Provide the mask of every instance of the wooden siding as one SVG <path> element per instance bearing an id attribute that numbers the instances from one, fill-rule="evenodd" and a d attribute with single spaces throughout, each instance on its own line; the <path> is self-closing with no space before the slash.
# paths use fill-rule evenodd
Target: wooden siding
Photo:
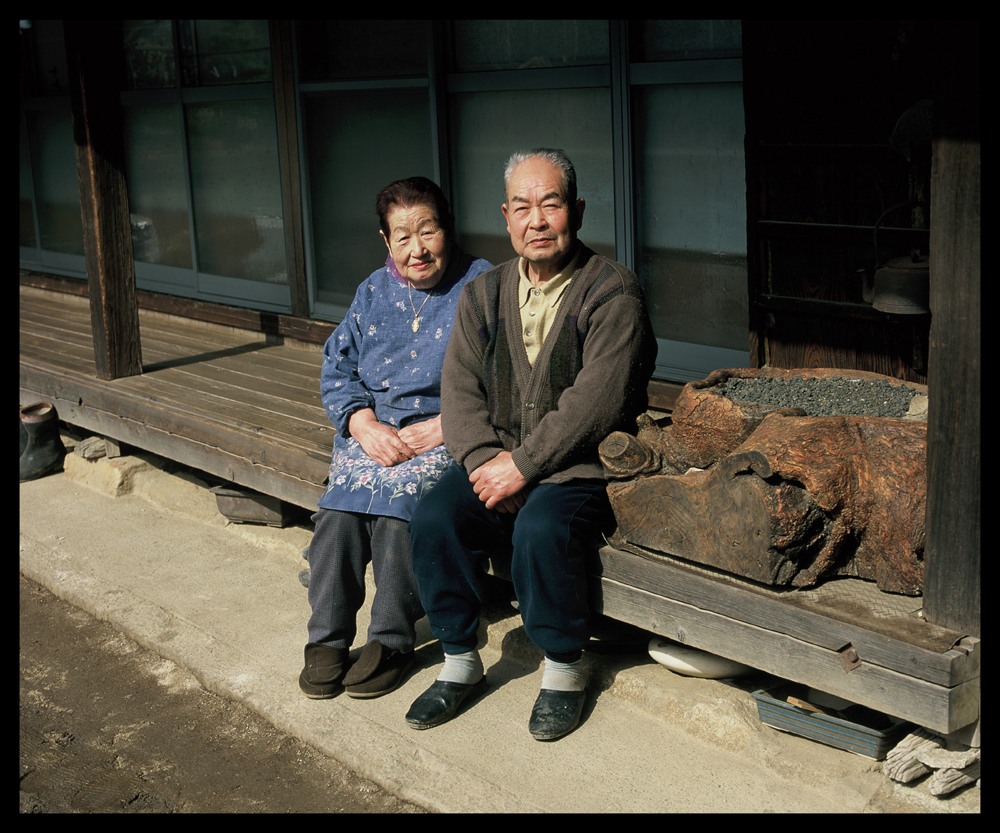
<path id="1" fill-rule="evenodd" d="M 835 21 L 818 28 L 808 21 L 745 21 L 743 30 L 746 137 L 749 301 L 751 361 L 757 366 L 788 368 L 838 368 L 876 372 L 927 385 L 929 315 L 892 316 L 863 302 L 861 268 L 873 273 L 876 266 L 915 249 L 927 254 L 926 194 L 918 189 L 924 203 L 924 214 L 894 207 L 907 201 L 911 180 L 925 187 L 930 167 L 930 140 L 913 150 L 913 169 L 890 141 L 897 119 L 928 92 L 929 51 L 934 26 L 914 21 Z M 878 224 L 878 257 L 873 242 Z"/>

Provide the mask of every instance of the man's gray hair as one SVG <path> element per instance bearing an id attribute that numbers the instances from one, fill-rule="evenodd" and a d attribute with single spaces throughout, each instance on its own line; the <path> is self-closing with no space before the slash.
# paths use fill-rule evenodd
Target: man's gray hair
<path id="1" fill-rule="evenodd" d="M 515 168 L 523 162 L 536 157 L 544 159 L 552 163 L 562 171 L 564 190 L 569 207 L 574 210 L 577 200 L 577 182 L 575 168 L 566 154 L 561 149 L 537 148 L 529 151 L 520 151 L 513 154 L 507 162 L 504 173 L 504 202 L 506 203 L 510 179 Z"/>

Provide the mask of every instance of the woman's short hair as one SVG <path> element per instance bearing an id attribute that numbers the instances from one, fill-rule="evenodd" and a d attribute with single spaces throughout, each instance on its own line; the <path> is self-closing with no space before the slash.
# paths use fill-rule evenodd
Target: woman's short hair
<path id="1" fill-rule="evenodd" d="M 444 230 L 449 241 L 454 240 L 455 222 L 447 199 L 439 186 L 427 178 L 418 176 L 395 181 L 380 191 L 376 197 L 376 212 L 379 217 L 381 230 L 388 238 L 390 231 L 388 220 L 389 214 L 399 208 L 411 208 L 418 205 L 425 205 L 432 209 L 440 227 Z"/>

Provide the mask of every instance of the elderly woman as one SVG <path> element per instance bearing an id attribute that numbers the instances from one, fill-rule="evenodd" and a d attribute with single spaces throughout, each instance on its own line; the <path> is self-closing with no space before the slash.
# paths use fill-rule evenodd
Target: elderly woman
<path id="1" fill-rule="evenodd" d="M 377 697 L 395 689 L 412 665 L 416 623 L 423 615 L 411 566 L 407 524 L 416 501 L 434 484 L 451 460 L 443 444 L 439 407 L 441 367 L 454 320 L 456 300 L 466 282 L 492 265 L 462 252 L 455 241 L 454 221 L 442 190 L 428 179 L 417 177 L 393 182 L 376 196 L 376 209 L 389 254 L 384 265 L 361 283 L 347 316 L 326 342 L 321 380 L 322 401 L 336 430 L 328 487 L 314 516 L 315 530 L 308 552 L 310 571 L 308 597 L 312 609 L 300 686 L 307 698 L 328 699 L 345 689 L 350 697 Z M 376 587 L 366 645 L 356 663 L 348 670 L 348 653 L 356 634 L 356 617 L 365 597 L 365 570 L 371 560 Z"/>

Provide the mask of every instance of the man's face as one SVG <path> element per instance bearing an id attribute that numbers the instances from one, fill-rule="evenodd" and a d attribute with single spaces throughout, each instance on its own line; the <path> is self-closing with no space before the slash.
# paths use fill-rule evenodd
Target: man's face
<path id="1" fill-rule="evenodd" d="M 554 276 L 564 265 L 573 248 L 579 230 L 585 205 L 583 200 L 577 200 L 576 207 L 568 204 L 564 188 L 562 173 L 558 167 L 546 159 L 534 157 L 523 162 L 514 169 L 508 185 L 507 201 L 502 207 L 513 249 L 529 262 L 529 275 L 533 271 L 544 279 Z"/>

